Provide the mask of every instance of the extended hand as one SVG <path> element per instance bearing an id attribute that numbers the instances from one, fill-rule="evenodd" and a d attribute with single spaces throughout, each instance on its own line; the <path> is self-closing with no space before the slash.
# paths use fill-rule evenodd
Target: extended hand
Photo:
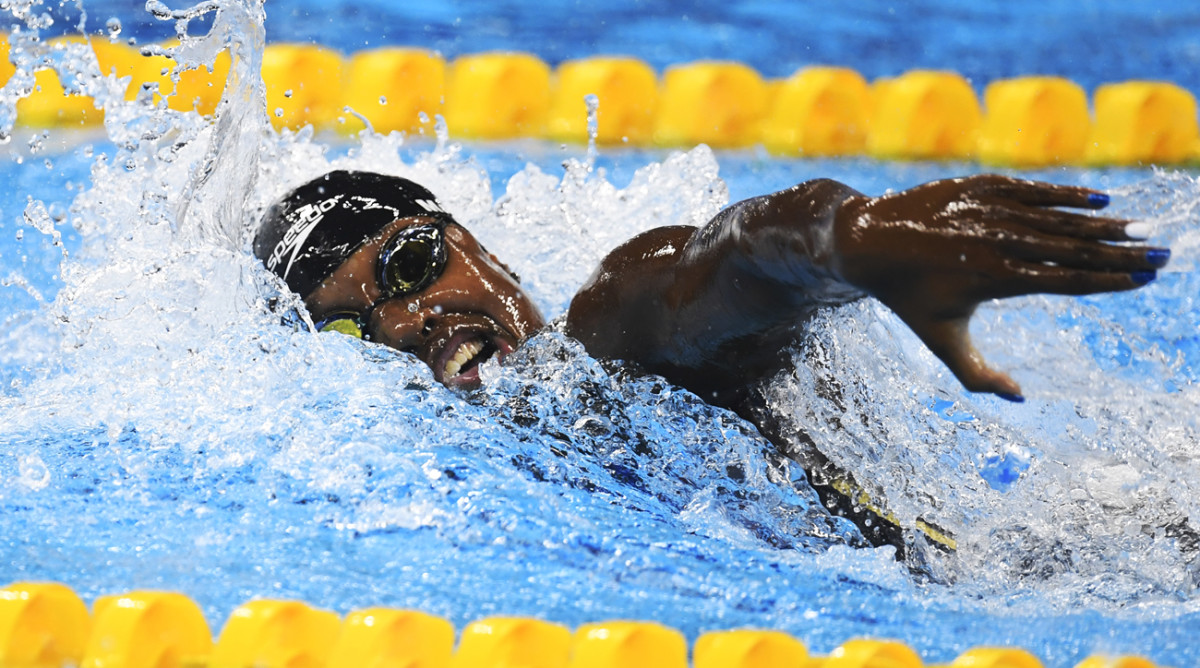
<path id="1" fill-rule="evenodd" d="M 990 368 L 969 339 L 968 324 L 979 302 L 1037 292 L 1077 295 L 1134 289 L 1152 281 L 1170 257 L 1168 249 L 1109 244 L 1146 238 L 1146 225 L 1064 211 L 1052 207 L 1100 209 L 1108 204 L 1108 196 L 1093 190 L 988 175 L 939 181 L 878 198 L 854 197 L 842 204 L 835 221 L 836 270 L 848 282 L 868 292 L 894 311 L 972 392 L 991 392 L 1019 402 L 1021 389 L 1008 375 Z"/>

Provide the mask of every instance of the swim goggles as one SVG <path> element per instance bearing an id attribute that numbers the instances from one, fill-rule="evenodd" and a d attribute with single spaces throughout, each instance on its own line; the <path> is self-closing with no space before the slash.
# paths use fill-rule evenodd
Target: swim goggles
<path id="1" fill-rule="evenodd" d="M 376 281 L 383 291 L 382 296 L 361 312 L 339 311 L 327 315 L 314 325 L 318 332 L 334 331 L 362 339 L 371 314 L 382 302 L 399 297 L 416 294 L 424 290 L 440 277 L 444 270 L 447 256 L 444 234 L 445 227 L 452 221 L 449 217 L 437 217 L 434 222 L 409 226 L 400 230 L 384 243 L 378 256 Z"/>

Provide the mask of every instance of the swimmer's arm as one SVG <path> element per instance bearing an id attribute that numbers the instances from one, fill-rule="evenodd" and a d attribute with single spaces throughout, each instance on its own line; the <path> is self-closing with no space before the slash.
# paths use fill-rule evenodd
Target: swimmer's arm
<path id="1" fill-rule="evenodd" d="M 1170 256 L 1168 249 L 1112 244 L 1135 240 L 1130 221 L 1073 213 L 1058 207 L 1099 210 L 1108 204 L 1108 196 L 1089 189 L 1017 180 L 1001 176 L 987 175 L 938 181 L 880 198 L 854 197 L 842 203 L 836 216 L 832 273 L 872 295 L 894 311 L 970 391 L 994 393 L 1018 401 L 1022 390 L 1008 375 L 990 367 L 971 342 L 967 326 L 978 305 L 984 301 L 1036 293 L 1078 295 L 1135 289 L 1151 281 Z"/>
<path id="2" fill-rule="evenodd" d="M 832 271 L 835 214 L 840 204 L 859 193 L 835 181 L 819 180 L 732 205 L 699 230 L 688 227 L 660 228 L 638 236 L 611 252 L 572 303 L 567 318 L 567 332 L 584 343 L 593 356 L 629 360 L 712 399 L 711 394 L 734 390 L 784 368 L 787 362 L 786 350 L 795 339 L 795 328 L 821 306 L 841 304 L 864 296 L 864 292 L 842 281 Z"/>
<path id="3" fill-rule="evenodd" d="M 615 250 L 576 298 L 568 314 L 568 330 L 595 355 L 633 360 L 692 389 L 748 382 L 778 368 L 796 327 L 821 305 L 836 304 L 870 293 L 894 311 L 970 390 L 1018 397 L 1021 389 L 1008 375 L 990 368 L 971 343 L 967 325 L 979 302 L 1030 293 L 1084 294 L 1137 288 L 1150 280 L 1168 256 L 1167 250 L 1107 243 L 1130 240 L 1127 221 L 1073 214 L 1054 207 L 1101 209 L 1108 199 L 1096 191 L 988 176 L 939 181 L 880 198 L 867 197 L 839 183 L 822 179 L 729 207 L 702 229 L 667 228 L 642 235 Z"/>

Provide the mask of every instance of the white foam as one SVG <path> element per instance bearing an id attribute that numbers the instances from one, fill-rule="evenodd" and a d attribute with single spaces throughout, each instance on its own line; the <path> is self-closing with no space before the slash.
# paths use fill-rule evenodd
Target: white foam
<path id="1" fill-rule="evenodd" d="M 216 124 L 143 101 L 124 102 L 109 79 L 81 77 L 88 91 L 108 98 L 109 155 L 98 158 L 68 217 L 82 237 L 81 251 L 61 261 L 63 288 L 5 338 L 4 358 L 34 368 L 34 377 L 0 398 L 0 441 L 37 440 L 0 496 L 75 493 L 51 460 L 100 459 L 85 474 L 119 472 L 96 483 L 111 526 L 141 510 L 171 516 L 154 494 L 176 477 L 198 481 L 178 503 L 179 516 L 199 517 L 220 505 L 203 495 L 204 486 L 245 475 L 245 481 L 220 488 L 260 513 L 244 520 L 268 534 L 283 506 L 319 493 L 344 499 L 288 528 L 303 532 L 322 522 L 345 532 L 436 531 L 463 554 L 507 535 L 511 523 L 560 547 L 595 539 L 603 556 L 576 573 L 656 561 L 682 543 L 737 578 L 724 552 L 760 551 L 786 565 L 845 539 L 837 524 L 818 525 L 803 486 L 766 463 L 763 444 L 745 424 L 645 380 L 616 379 L 570 344 L 547 335 L 515 369 L 485 365 L 486 391 L 468 401 L 432 383 L 429 371 L 411 358 L 340 337 L 318 336 L 280 324 L 297 305 L 250 255 L 246 245 L 264 208 L 289 189 L 333 168 L 377 170 L 418 180 L 521 276 L 548 317 L 558 316 L 606 251 L 639 231 L 666 224 L 703 224 L 729 200 L 716 155 L 703 147 L 645 163 L 622 188 L 587 161 L 569 161 L 562 174 L 531 165 L 510 174 L 502 195 L 493 198 L 490 173 L 445 138 L 422 153 L 400 135 L 365 135 L 348 150 L 308 131 L 273 133 L 262 112 L 261 82 L 248 77 L 262 41 L 262 18 L 254 3 L 217 2 L 226 13 L 208 37 L 184 43 L 177 55 L 202 61 L 231 41 L 247 46 L 246 70 L 233 82 Z M 830 457 L 881 492 L 902 521 L 928 517 L 955 531 L 962 548 L 954 559 L 930 558 L 935 574 L 956 585 L 933 593 L 950 608 L 985 601 L 1002 608 L 1029 597 L 1029 609 L 1081 606 L 1113 612 L 1130 605 L 1163 606 L 1170 615 L 1194 610 L 1195 569 L 1165 530 L 1173 518 L 1200 518 L 1195 358 L 1171 347 L 1196 333 L 1190 273 L 1134 294 L 1089 299 L 1027 298 L 984 309 L 974 328 L 983 352 L 1021 381 L 1029 401 L 1020 407 L 967 393 L 893 315 L 869 300 L 818 316 L 797 356 L 796 373 L 771 386 L 775 409 L 795 420 Z M 1113 214 L 1142 219 L 1177 251 L 1168 272 L 1193 271 L 1200 189 L 1187 175 L 1161 173 L 1114 196 Z M 833 548 L 802 565 L 905 591 L 913 583 L 887 553 Z M 1028 467 L 1007 490 L 993 489 L 979 472 L 991 455 L 1010 455 Z M 633 537 L 605 533 L 609 514 L 653 517 Z M 43 47 L 16 39 L 17 90 Z M 34 202 L 29 219 L 52 239 L 56 231 L 50 211 Z M 458 466 L 474 477 L 461 495 L 452 474 Z M 539 424 L 505 422 L 523 407 Z M 604 467 L 614 461 L 629 465 L 629 479 Z M 738 601 L 713 595 L 714 606 L 736 609 Z M 744 481 L 730 482 L 726 467 L 744 468 Z M 78 53 L 62 67 L 92 68 Z"/>

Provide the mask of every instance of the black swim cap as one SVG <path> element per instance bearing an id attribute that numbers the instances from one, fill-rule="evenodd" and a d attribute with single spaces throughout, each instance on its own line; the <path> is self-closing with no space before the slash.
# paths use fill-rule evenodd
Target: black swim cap
<path id="1" fill-rule="evenodd" d="M 254 253 L 271 271 L 283 279 L 292 291 L 304 298 L 313 290 L 365 242 L 396 219 L 417 215 L 448 218 L 430 191 L 407 179 L 374 173 L 339 170 L 324 175 L 295 189 L 268 210 L 254 239 Z"/>

